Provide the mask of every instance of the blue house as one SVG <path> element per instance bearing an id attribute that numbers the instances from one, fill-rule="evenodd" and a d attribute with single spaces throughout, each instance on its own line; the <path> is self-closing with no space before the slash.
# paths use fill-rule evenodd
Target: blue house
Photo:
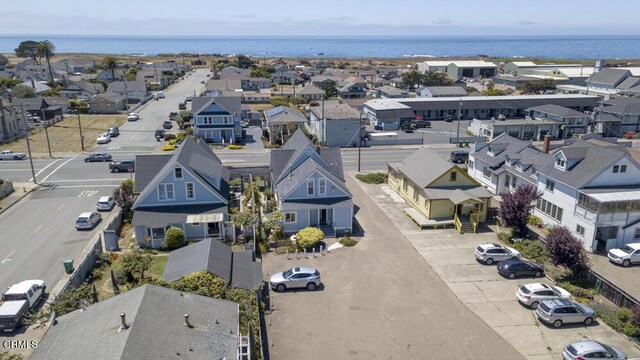
<path id="1" fill-rule="evenodd" d="M 274 192 L 279 206 L 283 214 L 284 233 L 290 234 L 295 233 L 306 227 L 319 227 L 327 236 L 335 236 L 352 232 L 353 206 L 352 196 L 345 185 L 340 148 L 316 148 L 302 130 L 297 130 L 281 149 L 271 151 L 271 175 Z"/>
<path id="2" fill-rule="evenodd" d="M 193 99 L 192 104 L 192 109 L 193 117 L 191 122 L 193 133 L 207 142 L 223 144 L 233 144 L 242 139 L 241 122 L 242 116 L 241 97 L 227 97 L 220 96 L 216 97 L 198 97 Z"/>
<path id="3" fill-rule="evenodd" d="M 140 246 L 158 248 L 163 240 L 167 229 L 172 226 L 180 227 L 185 233 L 187 239 L 223 238 L 225 234 L 224 225 L 228 214 L 229 172 L 205 142 L 201 140 L 196 141 L 188 137 L 178 148 L 173 155 L 140 155 L 136 156 L 135 192 L 140 194 L 132 208 L 134 212 L 132 223 L 135 229 L 136 242 Z"/>

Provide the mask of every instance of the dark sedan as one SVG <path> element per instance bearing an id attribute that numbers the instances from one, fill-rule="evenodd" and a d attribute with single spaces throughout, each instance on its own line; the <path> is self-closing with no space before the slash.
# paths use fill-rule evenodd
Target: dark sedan
<path id="1" fill-rule="evenodd" d="M 87 162 L 102 162 L 111 161 L 113 156 L 107 153 L 92 153 L 84 157 L 84 161 Z"/>
<path id="2" fill-rule="evenodd" d="M 516 258 L 512 258 L 510 259 L 502 260 L 499 264 L 497 268 L 499 273 L 503 276 L 513 279 L 520 276 L 528 276 L 539 277 L 543 276 L 544 272 L 544 267 L 536 263 Z"/>

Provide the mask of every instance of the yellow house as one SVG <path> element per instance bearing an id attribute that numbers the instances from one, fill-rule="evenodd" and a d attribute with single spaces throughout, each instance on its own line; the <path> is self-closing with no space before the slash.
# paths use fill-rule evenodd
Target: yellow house
<path id="1" fill-rule="evenodd" d="M 478 224 L 486 221 L 487 208 L 492 195 L 483 186 L 467 174 L 465 170 L 445 159 L 435 152 L 426 148 L 421 148 L 409 156 L 401 162 L 393 163 L 388 163 L 388 182 L 391 187 L 410 204 L 412 208 L 406 208 L 405 212 L 422 227 L 453 224 L 461 232 L 475 232 Z"/>

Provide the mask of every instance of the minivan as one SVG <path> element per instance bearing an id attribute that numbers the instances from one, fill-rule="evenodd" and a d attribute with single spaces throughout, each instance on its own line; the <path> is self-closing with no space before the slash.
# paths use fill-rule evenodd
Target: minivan
<path id="1" fill-rule="evenodd" d="M 467 151 L 460 150 L 456 150 L 451 152 L 450 157 L 450 161 L 454 162 L 459 164 L 467 162 L 469 159 L 469 152 Z"/>

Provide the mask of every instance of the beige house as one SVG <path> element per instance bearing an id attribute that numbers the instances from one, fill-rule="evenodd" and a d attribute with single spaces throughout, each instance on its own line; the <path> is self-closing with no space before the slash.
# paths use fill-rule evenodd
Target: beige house
<path id="1" fill-rule="evenodd" d="M 467 174 L 465 170 L 445 159 L 432 150 L 425 148 L 421 148 L 399 163 L 388 163 L 388 183 L 411 207 L 404 210 L 420 227 L 432 227 L 454 225 L 459 232 L 476 232 L 478 225 L 486 221 L 487 209 L 490 201 L 491 195 L 483 186 Z"/>

